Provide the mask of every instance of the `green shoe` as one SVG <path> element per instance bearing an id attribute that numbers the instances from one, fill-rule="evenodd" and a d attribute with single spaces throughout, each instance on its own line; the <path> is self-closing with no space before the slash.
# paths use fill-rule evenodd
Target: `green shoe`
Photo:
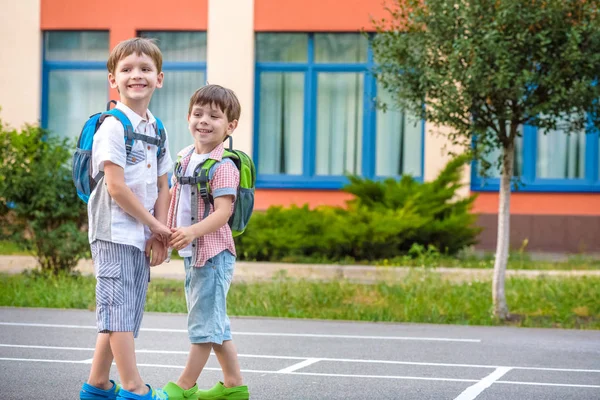
<path id="1" fill-rule="evenodd" d="M 214 387 L 209 390 L 204 391 L 200 390 L 197 392 L 198 400 L 249 400 L 249 394 L 248 387 L 245 385 L 228 388 L 224 386 L 223 382 L 218 382 Z"/>
<path id="2" fill-rule="evenodd" d="M 198 387 L 196 383 L 191 389 L 185 390 L 172 381 L 170 381 L 163 387 L 163 391 L 168 394 L 168 400 L 178 400 L 191 399 L 195 400 L 198 399 Z"/>

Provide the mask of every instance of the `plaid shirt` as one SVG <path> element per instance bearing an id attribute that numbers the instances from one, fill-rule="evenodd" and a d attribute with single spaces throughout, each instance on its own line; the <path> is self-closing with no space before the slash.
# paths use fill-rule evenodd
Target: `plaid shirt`
<path id="1" fill-rule="evenodd" d="M 192 243 L 193 254 L 191 264 L 197 267 L 201 267 L 205 265 L 207 260 L 225 250 L 229 250 L 236 257 L 234 240 L 228 222 L 216 231 L 197 238 Z M 214 198 L 221 196 L 228 195 L 236 195 L 239 182 L 239 170 L 230 162 L 224 162 L 217 166 L 212 177 L 209 182 L 210 191 Z M 170 204 L 167 221 L 167 226 L 171 228 L 176 226 L 178 207 L 181 190 L 181 186 L 177 181 L 174 173 L 173 178 L 173 193 Z M 178 153 L 178 156 L 182 156 L 181 163 L 181 170 L 186 171 L 193 152 L 193 145 L 187 147 Z M 203 200 L 193 201 L 201 196 L 194 196 L 191 201 L 192 209 L 197 203 L 197 209 L 196 220 L 200 222 L 203 220 L 205 204 Z M 225 145 L 220 144 L 210 153 L 209 158 L 221 162 Z M 214 213 L 214 206 L 210 204 L 210 213 Z M 232 204 L 230 216 L 234 209 Z"/>

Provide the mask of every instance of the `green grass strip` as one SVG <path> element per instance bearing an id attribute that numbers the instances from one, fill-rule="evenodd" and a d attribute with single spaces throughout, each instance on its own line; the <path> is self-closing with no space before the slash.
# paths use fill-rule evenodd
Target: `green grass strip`
<path id="1" fill-rule="evenodd" d="M 280 279 L 265 283 L 233 283 L 228 298 L 228 311 L 230 315 L 369 321 L 412 322 L 475 325 L 502 325 L 491 316 L 491 282 L 454 283 L 441 279 L 439 274 L 415 271 L 401 284 L 362 285 L 339 281 L 326 283 Z M 543 327 L 600 329 L 600 277 L 564 278 L 540 277 L 535 279 L 507 278 L 506 289 L 507 299 L 513 319 L 503 324 L 526 327 Z M 0 306 L 95 309 L 95 278 L 88 276 L 69 276 L 47 277 L 34 273 L 15 275 L 0 274 Z M 153 279 L 149 287 L 146 311 L 186 313 L 182 281 Z"/>

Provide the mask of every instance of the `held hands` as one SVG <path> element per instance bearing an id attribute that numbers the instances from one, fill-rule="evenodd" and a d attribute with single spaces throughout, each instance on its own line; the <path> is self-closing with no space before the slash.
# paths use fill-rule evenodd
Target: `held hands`
<path id="1" fill-rule="evenodd" d="M 169 246 L 177 250 L 181 250 L 191 243 L 196 237 L 192 227 L 188 226 L 189 227 L 182 227 L 174 229 L 172 227 L 171 232 L 172 232 L 169 244 Z"/>
<path id="2" fill-rule="evenodd" d="M 167 226 L 155 219 L 155 223 L 151 226 L 149 226 L 150 231 L 152 232 L 154 236 L 158 237 L 162 242 L 165 247 L 167 246 L 169 239 L 171 235 L 171 232 Z"/>
<path id="3" fill-rule="evenodd" d="M 150 265 L 151 267 L 159 265 L 163 263 L 167 256 L 167 247 L 161 237 L 155 234 L 153 234 L 150 239 L 146 243 L 145 252 L 146 256 L 150 258 Z"/>

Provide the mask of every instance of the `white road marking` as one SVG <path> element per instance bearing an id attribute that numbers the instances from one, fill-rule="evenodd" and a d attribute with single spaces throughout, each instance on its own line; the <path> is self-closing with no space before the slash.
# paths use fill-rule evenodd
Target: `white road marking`
<path id="1" fill-rule="evenodd" d="M 454 382 L 461 382 L 476 383 L 481 380 L 475 379 L 441 378 L 429 377 L 399 376 L 377 375 L 334 374 L 320 373 L 298 372 L 291 372 L 283 375 L 297 375 L 323 377 L 365 378 L 378 379 L 418 380 L 429 381 Z M 523 385 L 550 386 L 557 387 L 597 388 L 600 389 L 600 385 L 564 384 L 535 382 L 501 381 L 496 381 L 496 383 Z M 43 362 L 56 363 L 85 364 L 87 360 L 60 360 L 38 359 L 10 358 L 0 358 L 0 361 L 35 362 L 39 363 Z M 139 367 L 165 368 L 178 369 L 183 369 L 185 366 L 181 366 L 158 364 L 138 364 Z M 278 371 L 252 370 L 243 369 L 241 372 L 249 373 L 270 374 L 283 374 Z M 215 368 L 205 367 L 204 370 L 217 371 L 221 371 L 221 368 Z"/>
<path id="2" fill-rule="evenodd" d="M 419 341 L 461 342 L 474 343 L 481 343 L 480 339 L 443 338 L 437 337 L 414 337 L 392 336 L 372 336 L 350 335 L 317 334 L 303 333 L 281 333 L 259 332 L 239 332 L 237 331 L 233 334 L 241 336 L 258 336 L 281 337 L 321 338 L 348 339 L 373 340 L 396 340 Z M 0 325 L 9 326 L 35 327 L 56 328 L 81 329 L 97 329 L 96 326 L 74 325 L 51 324 L 25 323 L 0 322 Z M 187 333 L 187 329 L 142 328 L 141 331 L 151 332 L 174 333 Z"/>
<path id="3" fill-rule="evenodd" d="M 308 366 L 320 361 L 322 359 L 316 358 L 310 358 L 300 362 L 292 365 L 286 368 L 276 371 L 279 373 L 291 373 L 300 369 Z"/>
<path id="4" fill-rule="evenodd" d="M 363 359 L 327 358 L 319 357 L 317 360 L 322 361 L 354 363 L 366 363 L 383 364 L 406 365 L 442 367 L 465 368 L 480 368 L 491 369 L 506 368 L 520 370 L 552 371 L 565 372 L 590 373 L 600 373 L 600 370 L 592 369 L 555 368 L 547 367 L 533 367 L 511 366 L 482 365 L 476 364 L 440 363 L 413 362 L 389 360 Z M 12 344 L 0 344 L 0 347 L 40 349 L 55 350 L 94 351 L 94 348 L 65 347 L 53 346 L 22 345 Z M 243 358 L 278 359 L 289 360 L 301 360 L 314 359 L 313 357 L 270 355 L 238 354 L 238 357 Z M 187 355 L 188 351 L 153 350 L 147 349 L 136 349 L 136 353 L 151 354 L 176 354 Z"/>
<path id="5" fill-rule="evenodd" d="M 512 369 L 510 368 L 497 368 L 496 370 L 475 384 L 469 387 L 458 396 L 454 400 L 473 400 L 486 389 Z"/>

